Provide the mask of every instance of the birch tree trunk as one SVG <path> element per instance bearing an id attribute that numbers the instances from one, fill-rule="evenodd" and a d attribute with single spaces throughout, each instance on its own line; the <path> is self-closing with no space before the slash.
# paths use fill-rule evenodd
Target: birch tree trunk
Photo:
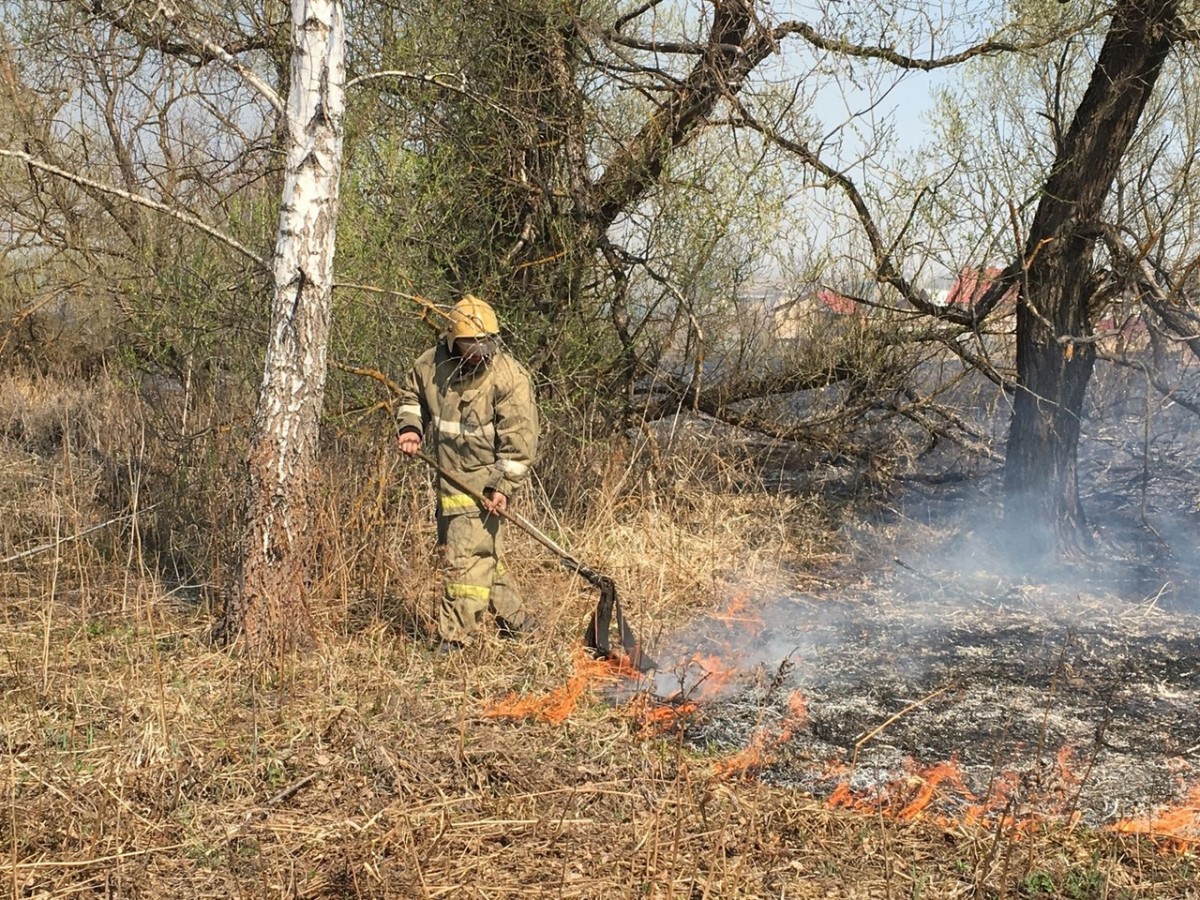
<path id="1" fill-rule="evenodd" d="M 313 538 L 310 527 L 319 427 L 326 375 L 344 119 L 344 20 L 341 0 L 291 0 L 293 52 L 286 115 L 287 164 L 274 260 L 274 288 L 269 339 L 248 461 L 249 483 L 240 578 L 217 630 L 223 639 L 241 641 L 246 652 L 261 658 L 277 657 L 312 641 L 312 619 L 307 593 L 313 562 Z"/>

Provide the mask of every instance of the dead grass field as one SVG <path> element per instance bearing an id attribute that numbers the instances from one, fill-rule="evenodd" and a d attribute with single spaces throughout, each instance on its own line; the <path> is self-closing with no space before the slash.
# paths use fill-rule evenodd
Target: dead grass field
<path id="1" fill-rule="evenodd" d="M 3 716 L 0 720 L 0 889 L 12 897 L 290 897 L 1019 898 L 1199 898 L 1196 850 L 1056 825 L 949 826 L 832 810 L 821 799 L 767 786 L 670 734 L 649 736 L 634 707 L 604 702 L 602 680 L 584 681 L 576 646 L 592 597 L 530 542 L 516 539 L 510 556 L 543 628 L 526 644 L 485 641 L 457 658 L 434 658 L 423 632 L 435 588 L 423 480 L 382 451 L 329 471 L 322 521 L 322 642 L 278 671 L 262 671 L 206 641 L 217 572 L 178 579 L 194 555 L 167 552 L 171 542 L 204 548 L 210 570 L 227 564 L 231 493 L 193 476 L 187 496 L 161 496 L 153 446 L 141 475 L 121 461 L 147 443 L 145 423 L 114 386 L 77 389 L 9 377 L 0 384 L 0 684 Z M 821 567 L 837 553 L 822 505 L 787 496 L 724 492 L 718 482 L 693 479 L 682 489 L 638 489 L 618 463 L 584 489 L 588 518 L 554 523 L 554 530 L 586 559 L 616 577 L 639 631 L 652 642 L 719 603 L 724 574 L 736 570 L 743 582 L 775 579 L 789 567 Z M 568 688 L 580 695 L 562 722 L 488 715 L 507 696 L 538 697 Z M 173 520 L 155 514 L 155 503 L 175 504 Z M 534 518 L 549 515 L 533 498 Z"/>

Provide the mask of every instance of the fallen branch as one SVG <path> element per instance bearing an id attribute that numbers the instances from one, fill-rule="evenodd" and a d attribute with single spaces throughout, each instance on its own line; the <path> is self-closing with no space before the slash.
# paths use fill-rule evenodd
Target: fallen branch
<path id="1" fill-rule="evenodd" d="M 871 731 L 861 736 L 856 740 L 850 766 L 855 766 L 860 749 L 868 742 L 905 715 L 951 689 L 955 685 L 947 684 L 922 698 L 911 703 L 895 714 Z"/>
<path id="2" fill-rule="evenodd" d="M 313 772 L 290 785 L 277 793 L 266 801 L 263 806 L 271 807 L 275 806 L 283 802 L 297 793 L 320 776 L 321 772 Z"/>
<path id="3" fill-rule="evenodd" d="M 64 179 L 75 184 L 117 197 L 159 212 L 195 228 L 233 249 L 257 264 L 266 271 L 271 271 L 269 262 L 240 242 L 195 216 L 167 204 L 95 180 L 50 164 L 22 151 L 0 148 L 0 156 L 18 159 L 32 167 Z"/>
<path id="4" fill-rule="evenodd" d="M 66 543 L 80 538 L 118 522 L 132 518 L 142 513 L 150 512 L 162 504 L 155 504 L 149 507 L 118 516 L 68 536 L 60 538 L 52 542 L 29 549 L 0 560 L 0 565 L 6 564 L 38 554 L 45 551 L 54 549 Z"/>

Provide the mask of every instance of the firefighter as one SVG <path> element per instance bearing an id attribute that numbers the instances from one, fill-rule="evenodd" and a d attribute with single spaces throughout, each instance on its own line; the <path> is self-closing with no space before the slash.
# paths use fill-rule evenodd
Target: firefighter
<path id="1" fill-rule="evenodd" d="M 501 550 L 503 517 L 517 489 L 528 477 L 535 458 L 538 438 L 538 418 L 530 374 L 500 346 L 498 319 L 491 305 L 468 293 L 452 308 L 446 338 L 418 358 L 402 387 L 398 411 L 399 450 L 412 457 L 426 446 L 440 469 L 485 497 L 483 505 L 442 478 L 437 481 L 437 531 L 443 569 L 442 595 L 438 611 L 439 654 L 458 650 L 480 628 L 485 613 L 492 615 L 501 637 L 517 638 L 529 631 L 534 623 L 507 577 Z"/>

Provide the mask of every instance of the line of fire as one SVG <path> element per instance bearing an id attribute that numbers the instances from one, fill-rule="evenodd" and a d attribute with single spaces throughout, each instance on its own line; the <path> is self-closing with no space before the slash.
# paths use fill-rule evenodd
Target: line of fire
<path id="1" fill-rule="evenodd" d="M 1015 569 L 990 536 L 973 530 L 960 499 L 943 493 L 914 500 L 880 525 L 877 541 L 896 541 L 890 567 L 869 571 L 849 562 L 835 592 L 786 588 L 779 582 L 728 586 L 709 616 L 658 646 L 659 668 L 648 676 L 623 663 L 577 654 L 574 675 L 558 686 L 495 698 L 483 708 L 484 719 L 535 719 L 565 728 L 581 708 L 603 703 L 621 711 L 641 739 L 674 741 L 710 760 L 709 773 L 716 780 L 757 779 L 806 793 L 833 808 L 941 824 L 1010 829 L 1016 837 L 1033 822 L 1150 835 L 1165 849 L 1194 850 L 1200 843 L 1200 716 L 1200 645 L 1188 561 L 1114 559 L 1111 567 Z M 956 536 L 941 547 L 922 546 L 941 516 L 955 517 Z"/>

